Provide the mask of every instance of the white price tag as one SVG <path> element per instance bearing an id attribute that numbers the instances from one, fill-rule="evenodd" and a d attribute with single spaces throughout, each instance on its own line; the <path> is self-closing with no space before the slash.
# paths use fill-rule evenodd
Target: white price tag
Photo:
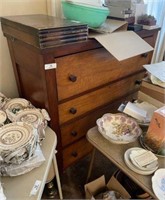
<path id="1" fill-rule="evenodd" d="M 32 196 L 36 195 L 39 189 L 41 182 L 42 181 L 36 180 L 34 185 L 30 193 L 30 196 Z"/>
<path id="2" fill-rule="evenodd" d="M 43 65 L 45 66 L 45 70 L 53 69 L 57 68 L 57 64 L 55 63 L 51 63 Z"/>

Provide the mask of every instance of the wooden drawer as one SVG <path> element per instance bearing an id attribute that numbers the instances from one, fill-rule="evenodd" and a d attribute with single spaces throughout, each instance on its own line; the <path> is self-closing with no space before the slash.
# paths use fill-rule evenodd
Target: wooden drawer
<path id="1" fill-rule="evenodd" d="M 141 80 L 143 78 L 144 74 L 143 72 L 136 75 L 123 79 L 122 80 L 106 86 L 102 88 L 77 98 L 71 100 L 61 104 L 59 104 L 59 118 L 60 124 L 62 124 L 83 114 L 100 106 L 102 106 L 122 97 L 123 96 L 128 94 L 134 91 L 139 89 L 140 85 L 135 83 L 137 80 Z"/>
<path id="2" fill-rule="evenodd" d="M 124 60 L 120 62 L 111 55 L 108 51 L 103 48 L 93 50 L 62 57 L 54 59 L 57 64 L 57 68 L 56 71 L 57 81 L 58 99 L 59 101 L 67 98 L 81 93 L 104 84 L 108 83 L 126 76 L 139 71 L 143 69 L 142 65 L 148 63 L 149 63 L 150 56 L 145 57 L 141 55 Z"/>
<path id="3" fill-rule="evenodd" d="M 120 99 L 111 104 L 107 104 L 109 105 L 102 107 L 104 108 L 97 109 L 92 112 L 88 113 L 88 115 L 84 116 L 83 117 L 68 124 L 62 125 L 61 128 L 61 134 L 62 146 L 64 147 L 74 142 L 84 136 L 85 136 L 88 130 L 93 127 L 96 126 L 96 120 L 104 114 L 109 112 L 114 113 L 116 113 L 119 106 L 122 102 L 129 101 L 136 98 L 135 94 L 132 95 L 132 94 Z"/>
<path id="4" fill-rule="evenodd" d="M 93 148 L 91 144 L 87 141 L 85 137 L 83 138 L 77 142 L 71 145 L 63 150 L 63 165 L 64 169 L 80 159 L 81 158 L 86 155 L 90 152 L 91 152 L 92 148 Z"/>

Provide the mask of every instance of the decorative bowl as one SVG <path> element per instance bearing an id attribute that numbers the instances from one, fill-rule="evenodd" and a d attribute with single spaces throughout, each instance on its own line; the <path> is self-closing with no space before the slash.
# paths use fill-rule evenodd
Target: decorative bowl
<path id="1" fill-rule="evenodd" d="M 62 7 L 64 16 L 66 19 L 78 21 L 82 23 L 86 24 L 90 27 L 91 27 L 95 28 L 100 26 L 106 19 L 109 13 L 109 9 L 105 7 L 100 7 L 92 6 L 84 4 L 80 4 L 69 2 L 67 2 L 63 0 L 62 3 Z"/>
<path id="2" fill-rule="evenodd" d="M 98 130 L 103 136 L 104 137 L 110 141 L 110 142 L 118 144 L 124 144 L 128 143 L 133 142 L 141 135 L 142 131 L 137 122 L 132 118 L 127 116 L 127 115 L 116 113 L 118 114 L 114 114 L 109 113 L 105 114 L 100 118 L 96 121 L 97 127 L 98 125 Z"/>

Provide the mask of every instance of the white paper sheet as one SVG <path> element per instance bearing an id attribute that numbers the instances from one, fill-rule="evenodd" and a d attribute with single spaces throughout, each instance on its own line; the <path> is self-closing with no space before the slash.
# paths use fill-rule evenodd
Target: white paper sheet
<path id="1" fill-rule="evenodd" d="M 161 61 L 163 62 L 155 63 L 156 64 L 143 65 L 146 70 L 153 75 L 159 79 L 163 82 L 165 82 L 165 61 Z"/>
<path id="2" fill-rule="evenodd" d="M 142 54 L 153 50 L 153 48 L 139 36 L 134 32 L 132 31 L 119 31 L 121 32 L 116 32 L 109 34 L 99 34 L 94 36 L 95 39 L 111 53 L 114 57 L 120 61 L 128 58 Z"/>

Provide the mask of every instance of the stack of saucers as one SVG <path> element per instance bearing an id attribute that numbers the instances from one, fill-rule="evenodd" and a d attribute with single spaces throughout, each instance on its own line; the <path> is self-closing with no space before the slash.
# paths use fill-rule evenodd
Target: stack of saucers
<path id="1" fill-rule="evenodd" d="M 130 169 L 139 174 L 145 175 L 149 175 L 153 173 L 158 167 L 158 158 L 150 151 L 146 150 L 142 148 L 136 147 L 135 147 L 127 150 L 124 155 L 124 159 L 126 164 Z"/>

